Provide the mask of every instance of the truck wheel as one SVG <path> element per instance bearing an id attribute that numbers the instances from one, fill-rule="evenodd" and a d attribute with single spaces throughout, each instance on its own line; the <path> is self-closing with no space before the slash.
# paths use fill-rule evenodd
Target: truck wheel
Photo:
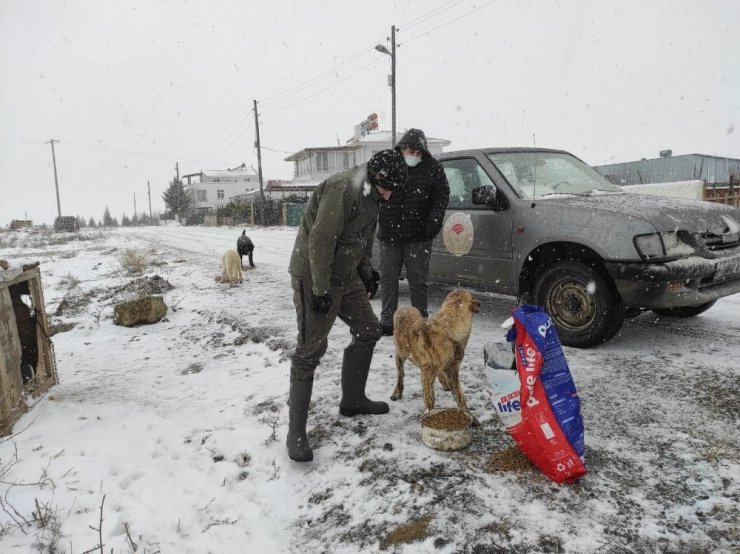
<path id="1" fill-rule="evenodd" d="M 537 303 L 545 308 L 556 327 L 562 345 L 582 348 L 595 346 L 612 338 L 620 330 L 625 318 L 625 308 L 612 284 L 593 267 L 580 262 L 570 261 L 560 261 L 548 267 L 538 276 L 534 289 L 534 297 Z"/>
<path id="2" fill-rule="evenodd" d="M 655 309 L 651 311 L 657 314 L 665 317 L 688 318 L 696 316 L 710 309 L 717 302 L 714 300 L 697 306 Z"/>

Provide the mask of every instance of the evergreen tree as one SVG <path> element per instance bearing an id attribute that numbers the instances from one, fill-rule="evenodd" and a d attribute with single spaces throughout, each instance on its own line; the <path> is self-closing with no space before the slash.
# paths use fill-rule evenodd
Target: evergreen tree
<path id="1" fill-rule="evenodd" d="M 91 217 L 88 223 L 88 227 L 93 228 L 97 227 L 96 226 L 96 223 L 94 219 L 94 218 Z"/>
<path id="2" fill-rule="evenodd" d="M 192 201 L 192 197 L 184 188 L 182 182 L 174 178 L 167 190 L 163 193 L 162 198 L 164 201 L 166 206 L 173 214 L 178 215 L 183 218 L 190 212 Z"/>
<path id="3" fill-rule="evenodd" d="M 78 228 L 84 228 L 86 225 L 85 219 L 78 215 L 76 218 L 76 220 Z"/>
<path id="4" fill-rule="evenodd" d="M 125 226 L 126 227 L 131 225 L 131 220 L 129 220 L 128 216 L 124 213 L 121 220 L 121 226 Z"/>
<path id="5" fill-rule="evenodd" d="M 102 226 L 109 227 L 113 226 L 113 219 L 111 216 L 108 206 L 106 206 L 104 212 L 102 222 Z"/>

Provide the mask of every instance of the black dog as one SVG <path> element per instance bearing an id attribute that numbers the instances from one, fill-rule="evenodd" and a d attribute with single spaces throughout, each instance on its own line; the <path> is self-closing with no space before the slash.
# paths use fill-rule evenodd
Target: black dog
<path id="1" fill-rule="evenodd" d="M 254 245 L 250 238 L 245 234 L 247 230 L 244 230 L 240 236 L 237 241 L 237 251 L 239 255 L 240 259 L 240 263 L 243 268 L 242 259 L 243 255 L 248 255 L 250 267 L 255 267 L 253 260 L 253 255 Z"/>

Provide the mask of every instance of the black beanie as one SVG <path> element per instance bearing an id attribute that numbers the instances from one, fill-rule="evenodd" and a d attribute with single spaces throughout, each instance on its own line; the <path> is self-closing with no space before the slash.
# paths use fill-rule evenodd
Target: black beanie
<path id="1" fill-rule="evenodd" d="M 371 157 L 367 164 L 366 171 L 368 181 L 373 185 L 380 186 L 389 191 L 395 191 L 397 187 L 405 185 L 408 175 L 408 168 L 400 153 L 397 150 L 387 149 L 378 152 Z"/>

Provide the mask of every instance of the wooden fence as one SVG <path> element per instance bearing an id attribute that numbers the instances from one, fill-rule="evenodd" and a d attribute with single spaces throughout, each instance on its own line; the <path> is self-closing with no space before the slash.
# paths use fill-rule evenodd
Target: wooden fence
<path id="1" fill-rule="evenodd" d="M 711 202 L 720 203 L 737 207 L 740 207 L 740 185 L 733 183 L 728 185 L 704 184 L 703 199 Z"/>

